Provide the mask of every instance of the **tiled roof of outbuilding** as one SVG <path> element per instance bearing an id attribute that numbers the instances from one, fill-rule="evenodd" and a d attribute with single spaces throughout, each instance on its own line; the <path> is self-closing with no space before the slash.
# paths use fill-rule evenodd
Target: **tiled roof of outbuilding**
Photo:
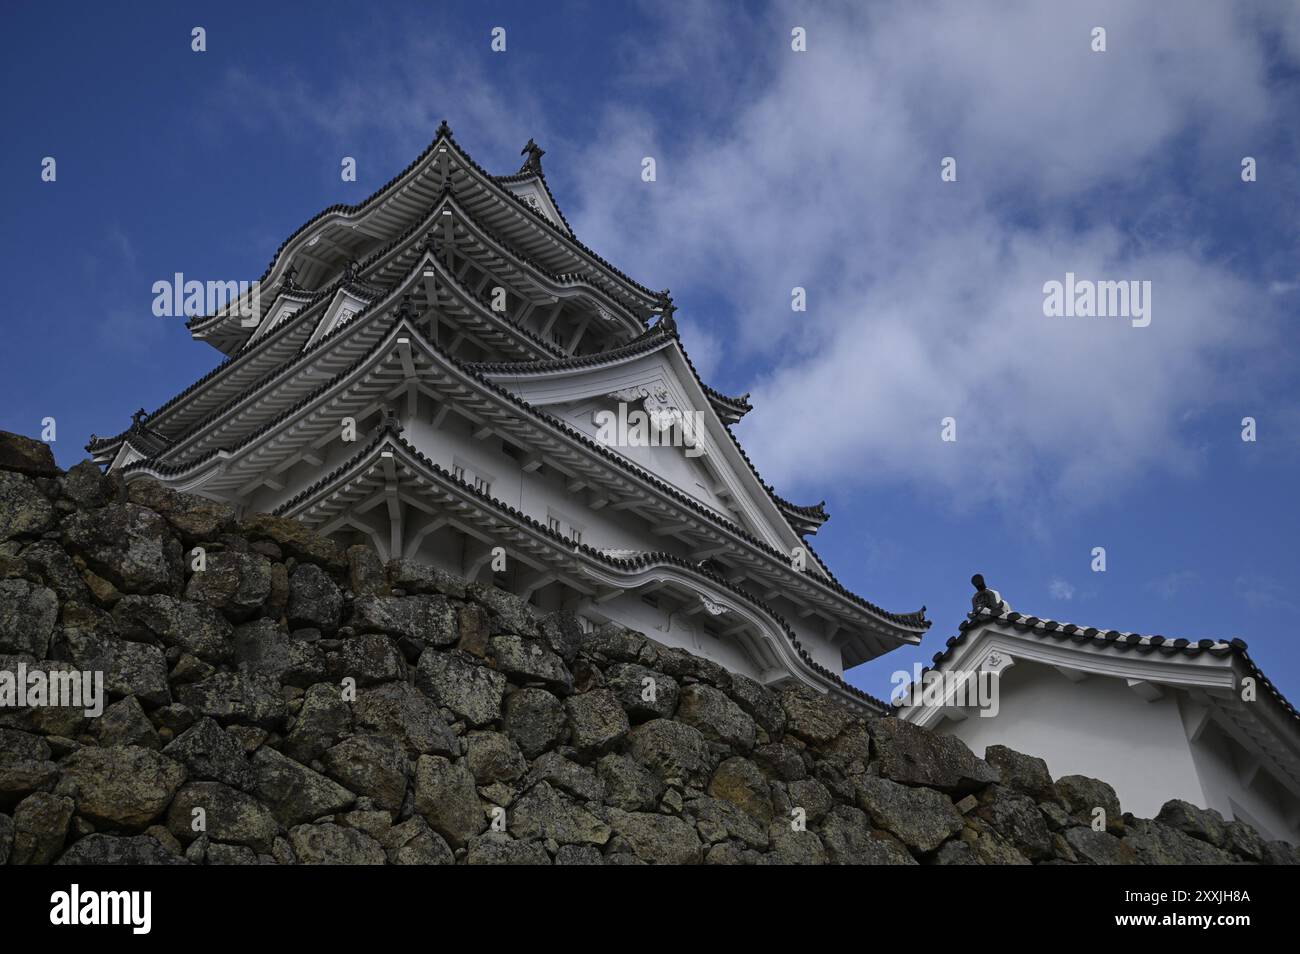
<path id="1" fill-rule="evenodd" d="M 1110 645 L 1118 650 L 1143 654 L 1157 653 L 1163 656 L 1194 656 L 1205 654 L 1220 657 L 1232 655 L 1238 657 L 1259 686 L 1269 695 L 1293 718 L 1300 721 L 1300 713 L 1262 671 L 1247 652 L 1247 644 L 1242 639 L 1220 640 L 1205 638 L 1197 640 L 1105 630 L 1025 615 L 1015 611 L 1000 613 L 984 608 L 970 614 L 959 626 L 958 635 L 947 639 L 944 650 L 932 656 L 933 665 L 925 667 L 921 674 L 934 669 L 942 670 L 957 648 L 964 644 L 970 633 L 988 624 L 1003 624 L 1041 639 Z"/>

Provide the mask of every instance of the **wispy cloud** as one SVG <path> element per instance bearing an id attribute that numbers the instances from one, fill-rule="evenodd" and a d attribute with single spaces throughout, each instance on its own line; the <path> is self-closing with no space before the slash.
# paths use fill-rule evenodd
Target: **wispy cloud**
<path id="1" fill-rule="evenodd" d="M 1251 611 L 1296 612 L 1297 608 L 1292 590 L 1284 586 L 1273 577 L 1266 575 L 1253 576 L 1241 575 L 1235 581 L 1234 588 L 1237 595 Z"/>
<path id="2" fill-rule="evenodd" d="M 626 39 L 604 110 L 575 122 L 559 118 L 519 71 L 486 69 L 483 59 L 418 24 L 369 23 L 328 71 L 228 72 L 217 105 L 257 129 L 334 145 L 391 173 L 406 164 L 445 116 L 477 156 L 513 156 L 528 135 L 544 141 L 568 217 L 583 240 L 654 287 L 674 287 L 688 346 L 707 377 L 724 354 L 729 372 L 747 365 L 758 412 L 738 427 L 763 475 L 794 494 L 908 484 L 954 506 L 975 507 L 994 501 L 1032 516 L 1062 503 L 1082 504 L 1153 473 L 1191 474 L 1203 465 L 1204 448 L 1188 436 L 1187 421 L 1248 386 L 1237 371 L 1242 358 L 1283 350 L 1269 318 L 1285 301 L 1269 289 L 1294 277 L 1254 275 L 1214 249 L 1193 184 L 1220 176 L 1231 189 L 1242 147 L 1285 125 L 1285 103 L 1270 94 L 1270 55 L 1300 62 L 1300 6 L 1197 3 L 1174 19 L 1153 5 L 1107 2 L 1084 5 L 934 0 L 926 3 L 661 7 L 642 5 L 645 29 Z M 1042 285 L 1066 274 L 1153 282 L 1152 326 L 1136 330 L 1123 321 L 1051 320 L 1042 316 Z M 1090 51 L 1090 30 L 1101 22 L 1110 31 L 1107 53 Z M 808 52 L 792 53 L 788 36 L 793 25 L 807 28 Z M 958 182 L 940 181 L 940 159 L 958 159 Z M 790 311 L 792 287 L 807 289 L 808 311 Z M 658 181 L 640 181 L 641 161 L 656 158 Z M 946 416 L 957 419 L 957 442 L 939 439 Z"/>
<path id="3" fill-rule="evenodd" d="M 1073 599 L 1076 591 L 1073 585 L 1061 578 L 1054 578 L 1048 585 L 1049 595 L 1052 599 L 1064 601 L 1069 601 Z"/>
<path id="4" fill-rule="evenodd" d="M 1145 583 L 1145 589 L 1155 593 L 1165 599 L 1172 599 L 1182 593 L 1191 589 L 1200 582 L 1200 576 L 1197 572 L 1190 570 L 1179 570 L 1164 575 Z"/>
<path id="5" fill-rule="evenodd" d="M 740 319 L 725 331 L 733 360 L 749 354 L 762 367 L 754 391 L 760 412 L 739 427 L 765 475 L 786 487 L 904 482 L 939 489 L 970 507 L 993 499 L 1021 509 L 1026 497 L 1083 503 L 1150 472 L 1191 473 L 1203 455 L 1178 425 L 1184 412 L 1230 396 L 1239 385 L 1232 362 L 1274 343 L 1267 325 L 1231 317 L 1269 313 L 1267 285 L 1213 255 L 1185 183 L 1189 174 L 1215 175 L 1210 163 L 1279 118 L 1269 94 L 1260 18 L 1207 2 L 1175 23 L 1151 6 L 1014 4 L 997 9 L 964 1 L 855 7 L 790 8 L 733 29 L 766 34 L 768 54 L 742 98 L 731 90 L 724 113 L 703 105 L 704 121 L 669 123 L 644 106 L 611 109 L 583 160 L 578 232 L 617 261 L 652 258 L 655 273 L 730 297 Z M 1066 274 L 1152 281 L 1153 325 L 1044 319 L 1041 285 Z M 666 16 L 660 48 L 680 50 L 710 46 L 696 21 L 674 24 Z M 1108 25 L 1112 47 L 1093 54 L 1086 39 L 1097 21 Z M 787 41 L 792 23 L 808 27 L 808 53 L 791 53 Z M 634 183 L 640 159 L 658 157 L 659 181 Z M 958 182 L 939 181 L 943 156 L 958 158 Z M 808 312 L 790 312 L 792 286 L 808 289 Z M 940 441 L 940 420 L 956 418 L 958 442 Z M 1215 71 L 1177 67 L 1213 57 Z M 694 99 L 715 101 L 702 85 Z"/>

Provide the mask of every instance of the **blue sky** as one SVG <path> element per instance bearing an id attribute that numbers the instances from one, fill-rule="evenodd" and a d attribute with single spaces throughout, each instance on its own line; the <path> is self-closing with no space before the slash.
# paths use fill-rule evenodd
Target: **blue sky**
<path id="1" fill-rule="evenodd" d="M 199 278 L 256 279 L 288 233 L 328 204 L 360 201 L 412 160 L 445 116 L 462 144 L 488 169 L 512 172 L 530 135 L 547 148 L 546 175 L 580 238 L 648 286 L 673 288 L 688 350 L 711 384 L 727 392 L 751 391 L 756 409 L 739 430 L 762 474 L 795 501 L 827 500 L 833 518 L 814 543 L 845 584 L 891 610 L 927 605 L 935 626 L 918 652 L 898 652 L 852 672 L 850 681 L 883 696 L 892 671 L 935 653 L 969 608 L 969 575 L 978 570 L 1021 612 L 1107 628 L 1193 638 L 1239 636 L 1291 700 L 1300 700 L 1300 562 L 1295 495 L 1300 462 L 1297 308 L 1300 303 L 1300 9 L 1294 4 L 1183 3 L 1176 19 L 1155 4 L 950 2 L 734 5 L 652 3 L 460 4 L 146 4 L 6 4 L 0 38 L 5 144 L 0 156 L 7 307 L 0 361 L 0 427 L 35 435 L 54 416 L 60 463 L 75 464 L 90 433 L 117 433 L 137 406 L 152 410 L 210 368 L 221 356 L 150 310 L 152 283 L 180 271 Z M 1041 286 L 1065 276 L 1152 281 L 1152 323 L 1043 317 Z M 341 157 L 358 159 L 358 182 L 340 181 Z M 207 29 L 207 53 L 190 51 L 191 27 Z M 807 288 L 808 311 L 790 311 L 792 287 Z M 942 157 L 957 159 L 957 182 L 940 182 Z M 1242 417 L 1257 418 L 1258 441 L 1240 440 Z M 1258 182 L 1241 182 L 1242 157 L 1256 158 Z M 39 181 L 44 156 L 57 159 L 57 182 Z M 793 26 L 807 30 L 807 53 L 789 49 Z M 955 417 L 958 441 L 940 441 L 940 420 Z M 657 182 L 640 180 L 642 157 L 657 159 Z M 1095 546 L 1107 548 L 1107 572 L 1090 571 Z M 1107 28 L 1107 51 L 1090 50 L 1093 27 Z M 494 26 L 506 28 L 506 53 L 489 49 Z"/>

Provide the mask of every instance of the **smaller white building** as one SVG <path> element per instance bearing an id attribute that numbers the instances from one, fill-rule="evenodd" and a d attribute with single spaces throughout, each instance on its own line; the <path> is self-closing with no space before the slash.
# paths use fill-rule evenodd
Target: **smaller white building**
<path id="1" fill-rule="evenodd" d="M 1054 778 L 1077 773 L 1105 780 L 1115 788 L 1124 811 L 1153 818 L 1165 801 L 1176 797 L 1253 825 L 1265 838 L 1300 843 L 1300 715 L 1253 662 L 1243 641 L 1169 639 L 1079 626 L 1015 613 L 978 575 L 972 613 L 903 697 L 899 718 L 960 738 L 978 755 L 994 743 L 1045 759 Z"/>

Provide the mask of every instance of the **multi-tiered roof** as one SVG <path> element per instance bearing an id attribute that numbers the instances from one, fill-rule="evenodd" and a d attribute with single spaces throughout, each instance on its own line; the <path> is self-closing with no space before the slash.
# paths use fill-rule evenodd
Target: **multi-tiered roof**
<path id="1" fill-rule="evenodd" d="M 922 613 L 887 613 L 841 586 L 805 540 L 828 519 L 823 504 L 799 506 L 779 497 L 760 477 L 729 428 L 751 409 L 747 396 L 725 396 L 703 383 L 679 340 L 671 297 L 629 278 L 575 238 L 541 171 L 541 150 L 530 141 L 519 173 L 489 175 L 458 146 L 445 122 L 430 147 L 402 173 L 357 206 L 331 206 L 302 226 L 278 249 L 252 297 L 218 313 L 190 319 L 190 332 L 228 355 L 217 368 L 151 413 L 138 412 L 128 430 L 88 445 L 96 460 L 129 478 L 147 474 L 174 487 L 301 519 L 325 532 L 369 538 L 389 557 L 421 557 L 456 547 L 460 572 L 477 575 L 494 545 L 505 547 L 517 561 L 511 587 L 540 602 L 587 608 L 594 617 L 632 597 L 654 606 L 660 598 L 703 621 L 693 631 L 719 640 L 718 657 L 769 681 L 793 677 L 851 696 L 840 671 L 903 643 L 916 643 L 929 624 Z M 639 454 L 596 441 L 590 413 L 615 396 L 704 417 L 698 460 L 670 447 Z M 562 524 L 547 501 L 591 517 L 590 533 Z M 340 437 L 340 420 L 355 420 L 361 437 L 351 444 Z"/>

